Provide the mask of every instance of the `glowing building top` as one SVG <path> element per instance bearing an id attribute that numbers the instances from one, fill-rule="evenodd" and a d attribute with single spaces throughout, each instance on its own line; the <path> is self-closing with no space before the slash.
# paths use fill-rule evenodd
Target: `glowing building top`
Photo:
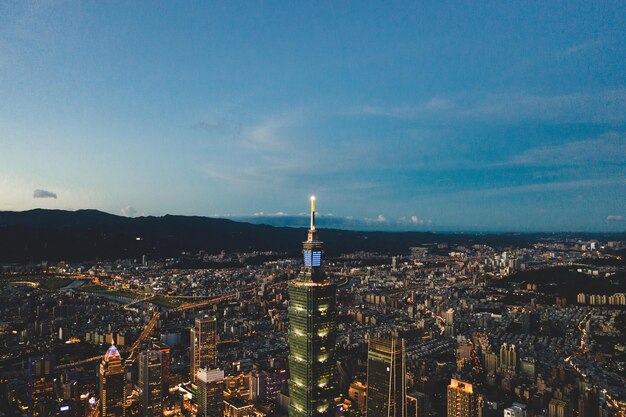
<path id="1" fill-rule="evenodd" d="M 310 228 L 308 232 L 308 239 L 303 244 L 304 270 L 300 277 L 301 281 L 309 282 L 322 283 L 326 281 L 326 278 L 322 268 L 323 242 L 318 240 L 317 231 L 315 225 L 315 197 L 311 196 Z"/>
<path id="2" fill-rule="evenodd" d="M 104 359 L 104 361 L 108 362 L 112 360 L 121 360 L 121 356 L 118 350 L 113 343 L 109 348 L 105 354 Z"/>

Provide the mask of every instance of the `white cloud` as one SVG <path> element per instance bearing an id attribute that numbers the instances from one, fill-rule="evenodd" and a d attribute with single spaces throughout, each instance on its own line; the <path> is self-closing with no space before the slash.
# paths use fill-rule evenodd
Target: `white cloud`
<path id="1" fill-rule="evenodd" d="M 137 210 L 133 207 L 129 205 L 121 209 L 121 212 L 123 216 L 128 217 L 133 217 L 138 213 Z"/>
<path id="2" fill-rule="evenodd" d="M 606 220 L 610 222 L 623 222 L 624 220 L 624 216 L 620 215 L 609 215 Z"/>
<path id="3" fill-rule="evenodd" d="M 402 225 L 423 226 L 432 224 L 432 221 L 419 218 L 417 215 L 413 215 L 409 217 L 405 216 L 401 217 L 397 220 L 397 224 Z"/>

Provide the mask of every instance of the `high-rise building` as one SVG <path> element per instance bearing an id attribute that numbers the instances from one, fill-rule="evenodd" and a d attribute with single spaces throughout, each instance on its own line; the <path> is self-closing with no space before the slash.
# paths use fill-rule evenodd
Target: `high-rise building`
<path id="1" fill-rule="evenodd" d="M 521 375 L 529 379 L 530 380 L 534 380 L 536 375 L 536 359 L 527 357 L 521 360 L 520 365 L 520 371 Z"/>
<path id="2" fill-rule="evenodd" d="M 101 417 L 122 417 L 124 414 L 124 365 L 120 353 L 114 345 L 111 345 L 100 364 L 99 373 L 99 408 Z"/>
<path id="3" fill-rule="evenodd" d="M 49 415 L 55 412 L 56 405 L 54 376 L 55 362 L 55 357 L 46 355 L 28 358 L 28 396 L 31 415 L 35 417 Z"/>
<path id="4" fill-rule="evenodd" d="M 479 417 L 478 408 L 478 398 L 477 393 L 475 393 L 472 385 L 468 383 L 454 379 L 451 379 L 451 383 L 448 387 L 447 394 L 447 417 Z"/>
<path id="5" fill-rule="evenodd" d="M 444 316 L 445 322 L 445 333 L 446 337 L 452 338 L 455 336 L 454 327 L 454 309 L 451 308 L 446 311 Z"/>
<path id="6" fill-rule="evenodd" d="M 600 413 L 600 406 L 598 388 L 586 388 L 580 395 L 578 402 L 578 417 L 599 417 Z"/>
<path id="7" fill-rule="evenodd" d="M 256 370 L 251 372 L 250 377 L 250 384 L 251 398 L 253 402 L 271 401 L 275 401 L 279 392 L 283 391 L 287 380 L 286 375 L 286 371 L 282 369 L 274 369 L 272 370 Z"/>
<path id="8" fill-rule="evenodd" d="M 534 312 L 523 312 L 521 315 L 522 332 L 528 334 L 536 334 L 539 330 L 539 324 L 540 318 L 538 313 L 533 311 Z"/>
<path id="9" fill-rule="evenodd" d="M 493 373 L 496 372 L 499 365 L 498 356 L 496 353 L 490 352 L 486 352 L 484 355 L 484 366 L 485 370 L 489 373 Z"/>
<path id="10" fill-rule="evenodd" d="M 197 373 L 197 377 L 198 395 L 197 400 L 198 408 L 197 417 L 218 417 L 224 415 L 224 371 L 219 369 L 210 370 L 200 368 Z"/>
<path id="11" fill-rule="evenodd" d="M 138 381 L 141 415 L 145 417 L 160 417 L 163 411 L 162 398 L 162 355 L 160 351 L 156 350 L 147 350 L 139 353 L 138 358 Z"/>
<path id="12" fill-rule="evenodd" d="M 406 405 L 406 358 L 405 341 L 401 338 L 391 338 L 371 336 L 368 345 L 367 376 L 366 417 L 406 417 L 407 413 Z"/>
<path id="13" fill-rule="evenodd" d="M 407 417 L 427 417 L 429 414 L 429 406 L 430 406 L 427 394 L 420 392 L 413 392 L 407 395 Z"/>
<path id="14" fill-rule="evenodd" d="M 289 284 L 289 292 L 290 300 L 288 313 L 290 326 L 289 335 L 289 368 L 290 372 L 289 387 L 290 402 L 289 409 L 289 417 L 317 417 L 334 415 L 334 400 L 336 388 L 335 376 L 336 310 L 336 285 L 329 280 L 324 272 L 322 259 L 323 245 L 318 239 L 315 223 L 315 199 L 311 196 L 311 217 L 308 238 L 303 244 L 304 266 L 298 277 Z"/>
<path id="15" fill-rule="evenodd" d="M 549 402 L 548 411 L 548 417 L 572 417 L 573 413 L 573 408 L 571 403 L 569 400 L 559 399 L 554 398 Z"/>
<path id="16" fill-rule="evenodd" d="M 504 343 L 500 349 L 500 365 L 502 369 L 509 371 L 515 372 L 517 367 L 517 350 L 515 345 Z"/>
<path id="17" fill-rule="evenodd" d="M 255 412 L 255 408 L 253 404 L 241 398 L 235 397 L 231 398 L 224 399 L 224 405 L 223 416 L 228 417 L 254 417 L 256 413 Z"/>
<path id="18" fill-rule="evenodd" d="M 171 356 L 170 347 L 162 343 L 155 343 L 153 347 L 161 352 L 162 358 L 161 376 L 162 378 L 162 396 L 169 396 L 170 375 L 171 371 Z"/>
<path id="19" fill-rule="evenodd" d="M 217 322 L 215 317 L 206 313 L 201 316 L 195 318 L 194 326 L 191 330 L 190 373 L 190 378 L 192 382 L 196 382 L 197 371 L 202 368 L 208 369 L 217 367 Z"/>

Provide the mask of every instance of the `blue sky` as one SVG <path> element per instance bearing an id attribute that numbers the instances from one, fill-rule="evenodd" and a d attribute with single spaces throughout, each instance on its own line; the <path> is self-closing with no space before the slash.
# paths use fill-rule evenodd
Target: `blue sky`
<path id="1" fill-rule="evenodd" d="M 410 230 L 574 230 L 621 231 L 626 229 L 626 5 L 622 2 L 325 2 L 11 2 L 0 2 L 0 210 L 22 210 L 37 207 L 70 209 L 95 208 L 117 214 L 140 215 L 184 214 L 234 216 L 281 213 L 296 214 L 307 210 L 308 195 L 316 194 L 320 212 L 367 221 L 382 228 L 403 225 Z M 35 190 L 51 191 L 56 197 L 34 198 Z"/>

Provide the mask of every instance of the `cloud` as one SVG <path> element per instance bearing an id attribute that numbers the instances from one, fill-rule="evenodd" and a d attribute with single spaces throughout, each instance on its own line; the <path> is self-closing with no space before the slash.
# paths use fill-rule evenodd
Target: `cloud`
<path id="1" fill-rule="evenodd" d="M 596 138 L 569 142 L 560 145 L 536 147 L 527 150 L 511 159 L 506 165 L 541 166 L 568 165 L 585 165 L 601 163 L 623 163 L 626 159 L 626 133 L 622 132 L 610 132 Z"/>
<path id="2" fill-rule="evenodd" d="M 407 217 L 405 216 L 401 217 L 397 220 L 397 224 L 400 225 L 423 226 L 426 225 L 431 225 L 433 221 L 429 220 L 422 219 L 415 215 L 411 215 L 413 216 Z"/>
<path id="3" fill-rule="evenodd" d="M 289 115 L 284 117 L 274 118 L 270 118 L 243 132 L 241 140 L 241 144 L 246 147 L 256 150 L 263 151 L 278 152 L 282 152 L 288 149 L 289 142 L 286 138 L 286 130 L 295 123 L 294 116 Z"/>
<path id="4" fill-rule="evenodd" d="M 121 212 L 123 216 L 128 217 L 133 217 L 137 214 L 137 210 L 133 207 L 129 205 L 121 209 Z"/>
<path id="5" fill-rule="evenodd" d="M 365 106 L 360 110 L 366 114 L 399 118 L 414 118 L 429 114 L 440 112 L 448 113 L 454 109 L 455 105 L 451 100 L 440 97 L 434 97 L 424 102 L 413 106 L 396 106 L 392 107 L 376 106 Z"/>
<path id="6" fill-rule="evenodd" d="M 464 190 L 447 194 L 447 196 L 453 195 L 457 197 L 462 197 L 466 198 L 477 197 L 483 198 L 489 196 L 493 196 L 512 195 L 526 193 L 531 193 L 554 192 L 562 190 L 576 190 L 589 188 L 626 186 L 626 178 L 598 178 L 596 179 L 587 179 L 567 181 L 560 181 L 540 183 L 517 185 L 505 187 L 485 188 L 468 190 Z"/>
<path id="7" fill-rule="evenodd" d="M 219 120 L 215 121 L 200 121 L 192 126 L 196 129 L 202 130 L 208 133 L 219 132 L 223 131 L 225 127 L 223 120 Z"/>
<path id="8" fill-rule="evenodd" d="M 568 56 L 583 52 L 596 47 L 602 45 L 602 40 L 590 40 L 585 42 L 574 45 L 564 50 L 557 54 L 557 56 Z"/>
<path id="9" fill-rule="evenodd" d="M 620 215 L 609 215 L 606 220 L 609 222 L 623 222 L 624 220 L 624 216 Z"/>
<path id="10" fill-rule="evenodd" d="M 54 192 L 49 191 L 40 189 L 36 189 L 33 193 L 33 198 L 52 198 L 56 199 L 58 195 Z"/>
<path id="11" fill-rule="evenodd" d="M 415 230 L 416 227 L 430 227 L 433 221 L 420 219 L 416 216 L 406 217 L 393 221 L 389 221 L 386 216 L 381 214 L 374 218 L 357 218 L 353 216 L 348 216 L 344 217 L 330 214 L 318 214 L 316 217 L 316 225 L 320 228 L 331 228 L 349 230 L 373 230 L 404 231 Z M 275 226 L 298 227 L 309 227 L 309 213 L 300 213 L 296 215 L 291 215 L 284 213 L 271 213 L 257 212 L 249 216 L 225 216 L 233 220 L 248 222 L 258 224 L 267 224 Z"/>
<path id="12" fill-rule="evenodd" d="M 421 103 L 405 106 L 363 106 L 356 110 L 356 114 L 429 121 L 436 120 L 449 122 L 454 121 L 482 120 L 493 121 L 514 121 L 525 120 L 550 121 L 566 123 L 573 122 L 626 122 L 626 87 L 599 91 L 574 92 L 554 95 L 533 95 L 522 92 L 508 92 L 492 94 L 461 94 L 448 98 L 437 96 Z"/>

